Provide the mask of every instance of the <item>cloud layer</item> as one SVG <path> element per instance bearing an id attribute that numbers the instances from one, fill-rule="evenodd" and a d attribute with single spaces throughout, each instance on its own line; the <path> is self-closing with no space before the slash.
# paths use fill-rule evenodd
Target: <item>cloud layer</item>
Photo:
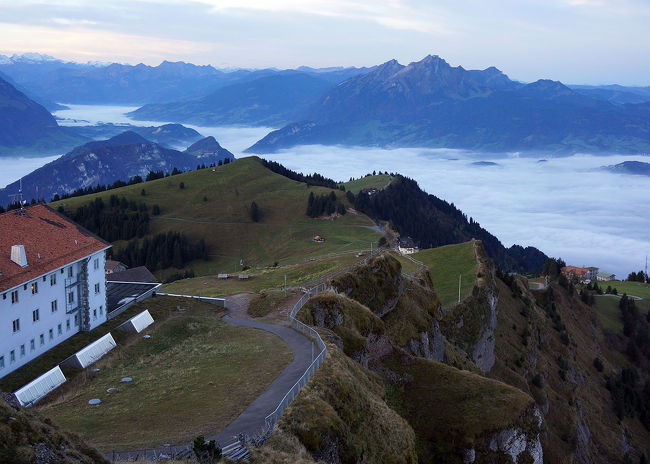
<path id="1" fill-rule="evenodd" d="M 574 265 L 596 266 L 624 277 L 630 272 L 643 268 L 646 254 L 650 254 L 650 217 L 647 213 L 647 196 L 650 189 L 650 177 L 616 174 L 601 170 L 600 166 L 616 164 L 626 160 L 650 161 L 648 156 L 603 156 L 580 155 L 564 158 L 526 158 L 511 154 L 488 154 L 446 149 L 402 149 L 356 148 L 314 145 L 297 147 L 266 157 L 280 162 L 289 168 L 306 173 L 317 172 L 340 181 L 362 176 L 374 170 L 400 173 L 416 180 L 424 190 L 454 204 L 509 246 L 515 244 L 536 246 L 549 255 L 562 258 Z M 241 158 L 243 150 L 268 133 L 270 128 L 203 127 L 191 126 L 204 135 L 212 135 L 226 148 Z M 94 124 L 99 121 L 118 123 L 129 122 L 140 125 L 161 125 L 161 122 L 131 121 L 123 114 L 133 108 L 77 105 L 68 105 L 71 109 L 57 112 L 58 117 L 84 120 Z M 26 172 L 26 166 L 9 161 L 9 170 L 0 173 L 0 184 L 5 185 Z M 46 161 L 31 160 L 30 171 Z M 495 165 L 473 164 L 480 161 L 496 163 Z"/>

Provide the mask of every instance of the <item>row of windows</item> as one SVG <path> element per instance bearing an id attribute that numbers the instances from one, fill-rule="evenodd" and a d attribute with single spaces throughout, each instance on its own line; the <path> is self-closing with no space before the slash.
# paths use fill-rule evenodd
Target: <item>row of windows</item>
<path id="1" fill-rule="evenodd" d="M 44 346 L 46 341 L 45 333 L 41 333 L 38 338 L 39 346 Z M 50 328 L 47 333 L 47 337 L 49 341 L 54 340 L 55 332 L 54 328 Z M 34 338 L 30 340 L 29 346 L 30 352 L 36 351 L 36 339 Z M 19 348 L 19 354 L 22 359 L 26 354 L 26 347 L 23 343 Z M 16 360 L 16 350 L 11 350 L 9 356 L 10 363 L 14 363 Z M 63 324 L 59 323 L 56 328 L 56 332 L 57 336 L 61 336 L 63 333 Z M 75 327 L 79 327 L 80 319 L 77 313 L 74 317 L 74 323 Z M 66 319 L 66 332 L 71 331 L 71 319 Z M 15 331 L 19 330 L 20 321 L 17 319 L 13 321 Z M 5 359 L 3 355 L 0 358 L 0 369 L 5 368 Z M 93 320 L 97 320 L 98 309 L 93 309 Z M 99 315 L 103 316 L 103 306 L 99 306 Z"/>
<path id="2" fill-rule="evenodd" d="M 12 331 L 15 333 L 20 331 L 20 317 L 12 321 Z M 40 311 L 38 308 L 32 311 L 32 317 L 33 323 L 39 322 L 40 318 Z M 51 302 L 51 313 L 56 313 L 58 310 L 58 304 L 56 299 Z M 71 291 L 68 296 L 69 296 L 69 301 L 73 303 L 74 295 Z M 97 311 L 95 308 L 93 311 L 94 319 L 96 319 L 97 315 Z M 103 315 L 103 306 L 100 306 L 100 315 Z M 96 294 L 99 290 L 98 289 L 99 284 L 96 284 Z"/>
<path id="3" fill-rule="evenodd" d="M 38 294 L 38 281 L 31 282 L 31 284 L 24 284 L 22 289 L 27 290 L 28 285 L 31 287 L 31 292 L 33 295 Z M 19 303 L 19 295 L 18 290 L 14 290 L 10 292 L 12 304 Z M 56 285 L 57 279 L 55 273 L 49 275 L 50 287 Z M 68 277 L 73 277 L 73 266 L 67 267 Z M 47 276 L 43 276 L 43 282 L 47 281 Z M 7 295 L 5 292 L 3 295 L 3 299 L 7 299 Z M 64 268 L 59 271 L 63 274 L 64 272 Z"/>
<path id="4" fill-rule="evenodd" d="M 46 342 L 45 333 L 41 333 L 38 338 L 39 346 L 44 346 Z M 9 362 L 13 364 L 16 360 L 16 350 L 11 350 L 9 354 Z M 30 339 L 29 348 L 30 352 L 36 351 L 36 339 Z M 18 351 L 21 358 L 26 355 L 26 348 L 25 344 L 21 344 Z M 63 324 L 59 323 L 56 328 L 57 337 L 63 335 Z M 55 329 L 51 328 L 47 333 L 48 340 L 50 341 L 54 340 L 54 333 Z M 71 331 L 71 323 L 70 319 L 66 319 L 66 332 Z M 0 356 L 0 369 L 5 368 L 5 360 L 4 356 Z M 79 316 L 75 314 L 74 322 L 76 327 L 79 325 Z M 19 324 L 18 320 L 13 322 Z"/>

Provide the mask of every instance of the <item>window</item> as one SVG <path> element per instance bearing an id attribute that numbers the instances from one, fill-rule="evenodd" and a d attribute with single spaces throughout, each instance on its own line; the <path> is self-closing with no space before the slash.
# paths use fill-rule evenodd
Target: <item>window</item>
<path id="1" fill-rule="evenodd" d="M 33 339 L 31 339 L 30 344 L 30 351 L 34 351 L 35 349 L 35 340 Z"/>
<path id="2" fill-rule="evenodd" d="M 44 345 L 45 341 L 44 334 L 40 334 L 39 340 L 40 338 L 40 344 L 41 346 Z"/>
<path id="3" fill-rule="evenodd" d="M 99 310 L 100 316 L 104 315 L 103 314 L 103 307 L 104 306 L 100 305 Z"/>
<path id="4" fill-rule="evenodd" d="M 25 356 L 25 346 L 24 344 L 20 346 L 20 355 L 21 357 Z"/>
<path id="5" fill-rule="evenodd" d="M 70 279 L 73 275 L 73 268 L 71 265 L 68 269 L 68 277 L 70 277 Z"/>
<path id="6" fill-rule="evenodd" d="M 40 316 L 39 313 L 39 309 L 35 309 L 34 311 L 33 309 L 33 322 L 35 322 L 39 321 Z"/>
<path id="7" fill-rule="evenodd" d="M 100 285 L 101 284 L 97 283 L 94 286 L 95 294 L 98 294 L 100 291 Z"/>
<path id="8" fill-rule="evenodd" d="M 67 319 L 66 322 L 66 331 L 69 331 L 71 327 L 70 323 L 70 319 Z"/>
<path id="9" fill-rule="evenodd" d="M 62 335 L 62 325 L 63 324 L 59 323 L 57 329 L 58 335 Z"/>
<path id="10" fill-rule="evenodd" d="M 50 285 L 52 286 L 56 285 L 56 274 L 54 273 L 50 275 Z"/>
<path id="11" fill-rule="evenodd" d="M 31 293 L 33 294 L 37 294 L 38 292 L 38 282 L 36 281 L 31 284 Z"/>
<path id="12" fill-rule="evenodd" d="M 15 350 L 11 350 L 10 353 L 10 361 L 11 363 L 15 362 Z"/>
<path id="13" fill-rule="evenodd" d="M 94 268 L 95 270 L 99 269 L 99 258 L 95 258 L 94 261 Z"/>
<path id="14" fill-rule="evenodd" d="M 3 300 L 7 299 L 6 298 L 6 293 L 3 293 Z"/>
<path id="15" fill-rule="evenodd" d="M 94 320 L 97 319 L 97 309 L 93 309 L 93 318 Z"/>
<path id="16" fill-rule="evenodd" d="M 53 329 L 49 329 L 49 340 L 53 340 L 54 336 Z"/>
<path id="17" fill-rule="evenodd" d="M 74 322 L 75 326 L 78 326 L 79 324 L 79 316 L 78 314 L 74 316 Z"/>
<path id="18" fill-rule="evenodd" d="M 0 356 L 0 369 L 4 369 L 5 365 L 4 356 Z"/>
<path id="19" fill-rule="evenodd" d="M 53 300 L 51 303 L 51 312 L 53 313 L 57 312 L 57 300 Z"/>
<path id="20" fill-rule="evenodd" d="M 47 281 L 46 280 L 46 276 L 43 276 L 43 282 Z"/>
<path id="21" fill-rule="evenodd" d="M 74 301 L 74 292 L 69 292 L 68 295 L 68 303 L 73 303 Z"/>
<path id="22" fill-rule="evenodd" d="M 11 292 L 11 294 L 12 304 L 17 303 L 18 303 L 19 300 L 18 295 L 18 290 L 15 290 Z"/>
<path id="23" fill-rule="evenodd" d="M 15 333 L 19 331 L 20 331 L 20 320 L 18 319 L 14 320 L 13 320 L 12 324 L 13 328 L 13 332 Z"/>

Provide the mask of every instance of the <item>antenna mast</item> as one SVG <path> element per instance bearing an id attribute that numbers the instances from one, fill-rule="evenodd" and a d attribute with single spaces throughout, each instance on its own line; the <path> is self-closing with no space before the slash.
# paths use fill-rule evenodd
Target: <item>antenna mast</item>
<path id="1" fill-rule="evenodd" d="M 14 202 L 17 200 L 19 204 L 19 209 L 18 214 L 20 215 L 24 215 L 25 213 L 24 205 L 25 203 L 23 200 L 22 177 L 19 182 L 19 190 L 17 194 L 8 195 L 14 198 Z"/>

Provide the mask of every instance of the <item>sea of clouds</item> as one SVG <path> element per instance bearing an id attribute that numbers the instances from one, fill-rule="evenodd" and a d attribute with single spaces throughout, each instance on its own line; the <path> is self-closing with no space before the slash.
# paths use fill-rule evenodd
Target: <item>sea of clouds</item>
<path id="1" fill-rule="evenodd" d="M 596 266 L 625 278 L 628 272 L 643 269 L 646 254 L 650 254 L 650 215 L 648 211 L 650 187 L 650 177 L 612 173 L 599 168 L 627 160 L 650 161 L 650 157 L 614 155 L 605 157 L 581 154 L 568 157 L 522 156 L 515 154 L 488 154 L 460 150 L 407 148 L 391 149 L 310 145 L 298 147 L 263 156 L 303 173 L 318 172 L 333 179 L 343 181 L 375 171 L 400 173 L 416 180 L 424 190 L 454 204 L 496 236 L 507 246 L 515 244 L 536 246 L 550 256 L 561 257 L 571 264 Z M 95 124 L 99 122 L 128 123 L 139 125 L 161 125 L 161 122 L 131 120 L 124 114 L 136 108 L 119 106 L 68 105 L 69 109 L 55 113 L 62 124 Z M 273 129 L 265 127 L 205 127 L 188 125 L 206 136 L 211 135 L 238 157 L 247 156 L 242 152 Z M 8 183 L 53 159 L 51 157 L 23 166 L 0 170 L 0 186 Z"/>

